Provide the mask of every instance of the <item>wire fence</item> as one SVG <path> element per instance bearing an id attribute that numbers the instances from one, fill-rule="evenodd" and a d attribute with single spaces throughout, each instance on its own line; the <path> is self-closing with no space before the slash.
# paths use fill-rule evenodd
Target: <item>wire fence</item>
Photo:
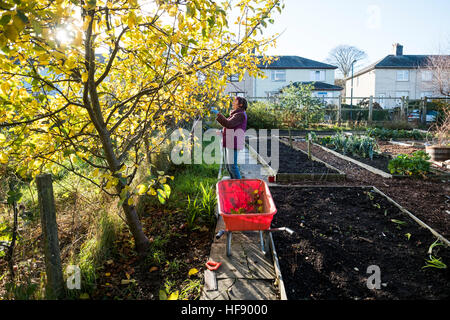
<path id="1" fill-rule="evenodd" d="M 407 122 L 413 126 L 426 125 L 436 121 L 440 104 L 450 104 L 450 99 L 441 97 L 424 97 L 420 99 L 411 100 L 407 97 L 345 97 L 339 96 L 337 97 L 317 97 L 323 107 L 322 111 L 324 112 L 323 123 L 336 124 L 340 125 L 343 122 L 357 122 L 362 124 L 393 123 Z M 247 97 L 248 102 L 264 102 L 270 105 L 278 104 L 278 96 L 271 97 Z"/>

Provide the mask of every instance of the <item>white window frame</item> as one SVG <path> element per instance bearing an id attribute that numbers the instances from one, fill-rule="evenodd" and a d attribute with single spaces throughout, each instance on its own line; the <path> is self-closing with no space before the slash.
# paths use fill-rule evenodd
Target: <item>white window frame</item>
<path id="1" fill-rule="evenodd" d="M 325 81 L 325 70 L 312 70 L 310 73 L 310 80 L 313 81 Z M 317 76 L 318 74 L 318 78 Z"/>
<path id="2" fill-rule="evenodd" d="M 280 70 L 272 70 L 271 75 L 271 80 L 274 82 L 285 82 L 286 80 L 286 70 L 282 69 Z"/>
<path id="3" fill-rule="evenodd" d="M 378 101 L 379 105 L 383 108 L 385 107 L 386 99 L 385 100 L 386 96 L 386 94 L 385 93 L 382 93 L 378 94 L 379 99 Z"/>
<path id="4" fill-rule="evenodd" d="M 239 74 L 233 74 L 229 76 L 229 81 L 232 82 L 239 82 Z"/>
<path id="5" fill-rule="evenodd" d="M 433 72 L 430 70 L 423 70 L 421 73 L 423 83 L 424 82 L 431 82 L 433 79 Z"/>
<path id="6" fill-rule="evenodd" d="M 397 70 L 396 75 L 396 81 L 402 82 L 406 82 L 409 81 L 409 70 Z"/>

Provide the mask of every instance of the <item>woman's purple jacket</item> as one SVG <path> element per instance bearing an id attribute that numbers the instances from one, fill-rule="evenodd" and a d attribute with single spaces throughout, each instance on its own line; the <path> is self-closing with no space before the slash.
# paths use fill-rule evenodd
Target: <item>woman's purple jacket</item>
<path id="1" fill-rule="evenodd" d="M 223 147 L 231 149 L 239 150 L 243 149 L 244 145 L 245 137 L 245 133 L 247 125 L 247 116 L 245 111 L 243 108 L 239 108 L 230 112 L 230 117 L 226 118 L 222 115 L 218 114 L 216 119 L 224 128 L 222 132 L 223 138 Z"/>

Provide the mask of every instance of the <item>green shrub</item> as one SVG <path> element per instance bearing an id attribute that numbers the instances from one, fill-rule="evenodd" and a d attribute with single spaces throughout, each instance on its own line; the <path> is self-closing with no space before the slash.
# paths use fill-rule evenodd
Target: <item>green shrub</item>
<path id="1" fill-rule="evenodd" d="M 376 138 L 383 141 L 387 141 L 391 139 L 404 139 L 423 140 L 427 138 L 427 134 L 415 129 L 413 130 L 405 130 L 401 129 L 399 130 L 393 129 L 395 130 L 383 128 L 368 128 L 366 133 L 369 137 Z"/>
<path id="2" fill-rule="evenodd" d="M 430 171 L 430 165 L 431 165 L 429 161 L 430 157 L 424 150 L 419 150 L 409 155 L 405 154 L 401 154 L 396 157 L 389 162 L 388 168 L 392 174 L 409 175 L 419 176 L 423 176 Z"/>
<path id="3" fill-rule="evenodd" d="M 280 117 L 276 115 L 279 113 L 274 107 L 274 106 L 268 102 L 262 101 L 254 102 L 250 104 L 246 111 L 248 120 L 247 127 L 255 129 L 273 129 L 278 128 L 282 125 L 279 121 Z"/>

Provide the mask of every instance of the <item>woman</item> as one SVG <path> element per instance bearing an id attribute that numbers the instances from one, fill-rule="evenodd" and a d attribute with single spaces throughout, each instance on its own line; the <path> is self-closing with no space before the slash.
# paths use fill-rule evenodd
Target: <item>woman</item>
<path id="1" fill-rule="evenodd" d="M 235 97 L 232 104 L 232 110 L 229 117 L 225 118 L 222 114 L 218 113 L 216 119 L 224 128 L 222 132 L 223 138 L 223 145 L 226 155 L 226 167 L 232 179 L 241 179 L 241 175 L 237 163 L 238 155 L 238 151 L 244 148 L 245 132 L 247 125 L 247 117 L 246 113 L 247 105 L 247 101 L 242 97 Z"/>

